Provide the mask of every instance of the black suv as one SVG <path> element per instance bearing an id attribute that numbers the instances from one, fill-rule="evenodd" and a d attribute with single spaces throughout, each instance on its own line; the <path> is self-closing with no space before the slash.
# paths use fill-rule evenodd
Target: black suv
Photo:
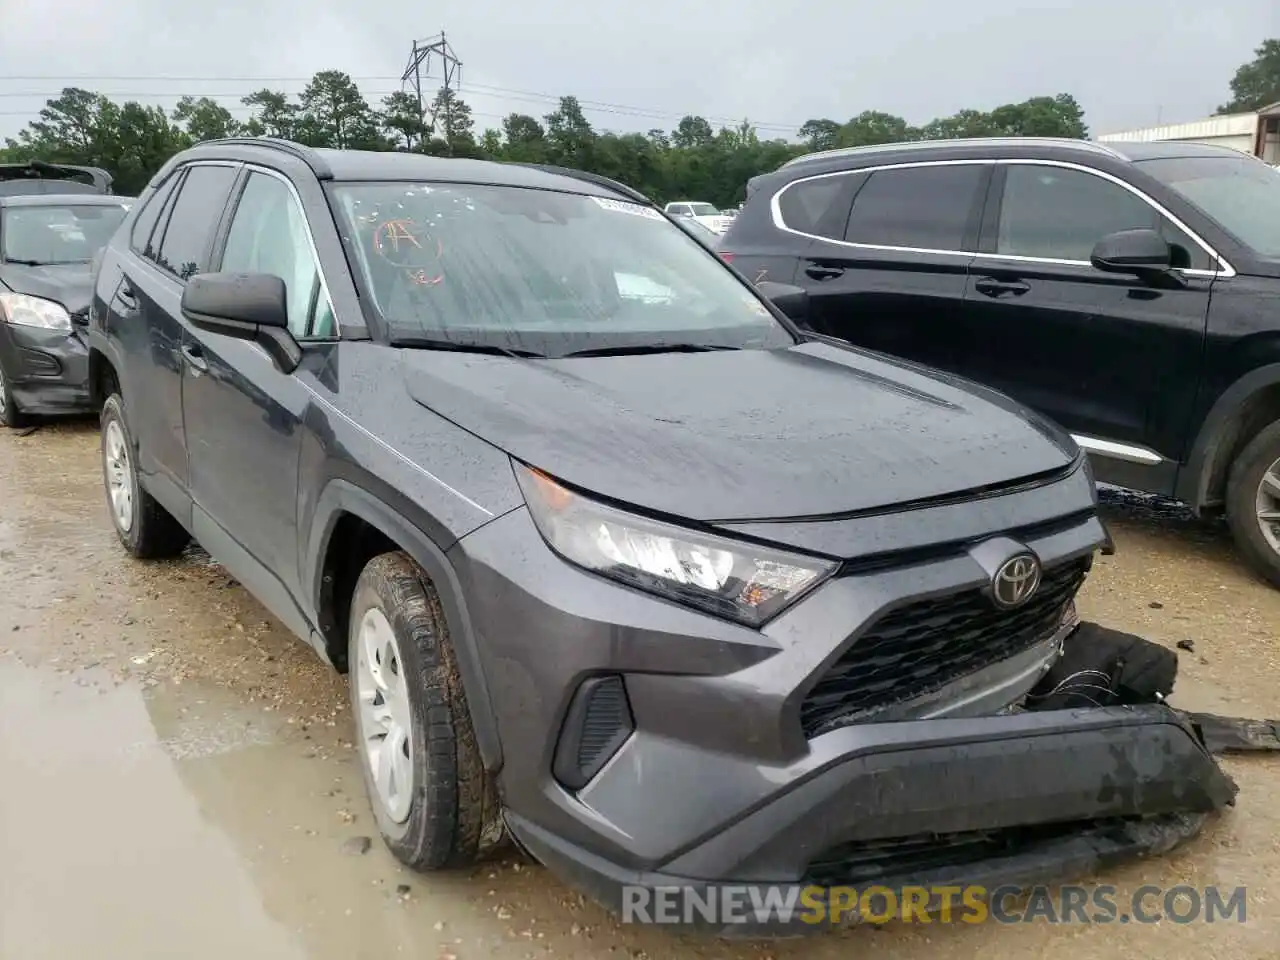
<path id="1" fill-rule="evenodd" d="M 1078 864 L 1081 835 L 1095 851 L 1136 852 L 1168 838 L 1130 818 L 1215 809 L 1234 793 L 1190 729 L 1167 710 L 1018 711 L 1074 634 L 1073 598 L 1105 537 L 1085 456 L 1062 430 L 991 390 L 953 383 L 915 365 L 799 333 L 762 294 L 636 192 L 598 177 L 468 160 L 313 150 L 274 140 L 210 141 L 176 156 L 154 179 L 104 252 L 89 319 L 90 366 L 102 406 L 102 455 L 111 518 L 122 544 L 138 558 L 173 554 L 194 536 L 292 630 L 348 675 L 361 762 L 376 822 L 393 853 L 417 869 L 467 863 L 508 830 L 534 855 L 616 907 L 624 885 L 851 877 L 876 862 L 884 879 L 923 878 L 919 836 L 950 838 L 1035 824 L 1025 847 L 955 840 L 995 858 L 986 877 Z M 1172 833 L 1195 832 L 1200 819 L 1179 818 Z"/>
<path id="2" fill-rule="evenodd" d="M 1094 143 L 1074 140 L 978 139 L 877 146 L 808 155 L 751 181 L 746 205 L 719 247 L 749 277 L 797 284 L 809 292 L 807 325 L 816 331 L 958 374 L 997 388 L 1058 421 L 1091 456 L 1098 480 L 1180 499 L 1198 511 L 1225 509 L 1238 546 L 1259 572 L 1280 586 L 1280 173 L 1251 157 L 1223 148 L 1181 143 Z"/>

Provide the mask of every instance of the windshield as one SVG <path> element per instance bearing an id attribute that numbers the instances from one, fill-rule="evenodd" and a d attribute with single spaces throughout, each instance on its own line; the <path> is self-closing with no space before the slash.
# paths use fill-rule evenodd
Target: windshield
<path id="1" fill-rule="evenodd" d="M 720 213 L 713 205 L 705 203 L 695 203 L 690 205 L 693 215 L 699 217 L 710 217 L 719 216 Z"/>
<path id="2" fill-rule="evenodd" d="M 0 260 L 41 265 L 89 262 L 100 249 L 105 246 L 127 212 L 125 204 L 91 205 L 68 204 L 7 207 L 0 211 Z"/>
<path id="3" fill-rule="evenodd" d="M 1261 256 L 1280 257 L 1280 172 L 1253 158 L 1244 155 L 1207 158 L 1176 158 L 1141 161 L 1138 165 L 1145 171 L 1182 194 L 1230 233 Z"/>
<path id="4" fill-rule="evenodd" d="M 365 285 L 390 330 L 392 341 L 408 345 L 453 344 L 497 348 L 546 357 L 613 348 L 677 346 L 768 348 L 791 346 L 795 341 L 750 289 L 698 243 L 652 208 L 612 199 L 515 187 L 430 183 L 381 183 L 336 185 L 332 192 L 345 240 L 353 252 Z"/>

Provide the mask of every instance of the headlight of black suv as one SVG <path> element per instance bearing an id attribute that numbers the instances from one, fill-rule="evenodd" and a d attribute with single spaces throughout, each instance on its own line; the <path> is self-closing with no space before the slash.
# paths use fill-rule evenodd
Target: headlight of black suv
<path id="1" fill-rule="evenodd" d="M 795 554 L 673 526 L 589 500 L 561 486 L 545 474 L 517 463 L 515 472 L 537 529 L 554 552 L 579 567 L 714 615 L 757 627 L 798 600 L 802 595 L 836 571 L 836 561 Z"/>

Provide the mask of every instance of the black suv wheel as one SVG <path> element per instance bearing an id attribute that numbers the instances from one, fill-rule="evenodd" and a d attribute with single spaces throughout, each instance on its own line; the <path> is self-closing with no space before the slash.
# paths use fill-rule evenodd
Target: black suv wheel
<path id="1" fill-rule="evenodd" d="M 1234 462 L 1229 477 L 1226 498 L 1228 521 L 1237 546 L 1252 567 L 1273 585 L 1280 587 L 1280 420 L 1265 428 L 1247 445 Z"/>

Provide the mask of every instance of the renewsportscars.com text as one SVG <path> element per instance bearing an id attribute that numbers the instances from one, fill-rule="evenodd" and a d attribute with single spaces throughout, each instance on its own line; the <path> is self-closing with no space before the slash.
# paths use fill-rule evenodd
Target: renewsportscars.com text
<path id="1" fill-rule="evenodd" d="M 726 885 L 705 887 L 648 888 L 633 886 L 623 887 L 623 922 L 647 924 L 811 924 L 885 923 L 893 921 L 929 924 L 1035 923 L 1066 924 L 1157 923 L 1246 922 L 1247 890 L 1240 888 L 1143 885 L 1127 895 L 1108 885 L 1019 888 L 1015 887 L 947 886 L 890 888 L 870 886 L 864 888 L 785 885 Z"/>

